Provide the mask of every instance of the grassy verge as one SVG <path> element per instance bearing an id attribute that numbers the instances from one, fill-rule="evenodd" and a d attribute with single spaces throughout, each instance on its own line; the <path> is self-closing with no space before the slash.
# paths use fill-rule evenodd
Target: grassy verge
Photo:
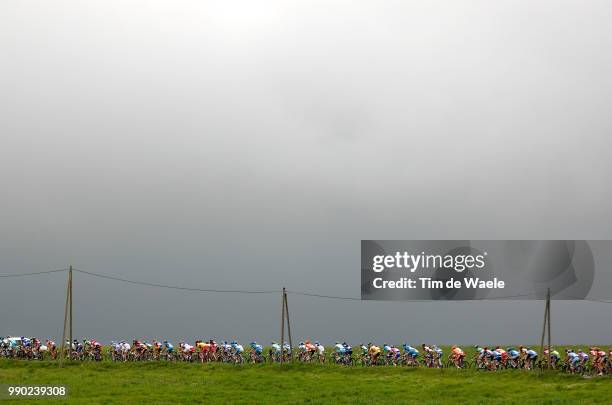
<path id="1" fill-rule="evenodd" d="M 470 370 L 376 367 L 367 368 L 357 367 L 349 368 L 332 365 L 300 364 L 285 365 L 282 371 L 277 364 L 235 366 L 220 364 L 151 363 L 72 363 L 61 369 L 53 362 L 32 362 L 2 360 L 0 364 L 0 384 L 67 384 L 70 389 L 69 400 L 52 403 L 163 403 L 182 402 L 241 403 L 344 403 L 359 404 L 382 403 L 603 403 L 609 403 L 612 396 L 612 378 L 605 377 L 586 379 L 579 376 L 548 372 L 511 370 L 496 372 L 482 372 Z M 19 400 L 21 402 L 43 402 Z"/>

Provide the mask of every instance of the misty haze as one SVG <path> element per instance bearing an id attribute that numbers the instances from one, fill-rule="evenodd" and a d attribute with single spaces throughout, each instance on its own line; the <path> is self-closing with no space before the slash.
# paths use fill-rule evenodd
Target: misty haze
<path id="1" fill-rule="evenodd" d="M 359 2 L 337 1 L 108 1 L 100 2 L 3 0 L 0 5 L 0 274 L 24 273 L 69 267 L 149 283 L 224 290 L 287 290 L 346 297 L 360 297 L 360 243 L 362 239 L 612 239 L 610 163 L 612 84 L 612 48 L 610 2 L 504 1 Z M 74 334 L 106 342 L 119 338 L 234 338 L 264 342 L 279 339 L 281 294 L 244 295 L 195 292 L 139 286 L 74 273 Z M 294 340 L 310 337 L 321 341 L 443 343 L 536 343 L 541 332 L 544 302 L 388 302 L 327 299 L 288 294 Z M 0 335 L 61 337 L 66 285 L 65 272 L 33 277 L 0 278 Z M 552 301 L 552 334 L 557 344 L 609 342 L 612 331 L 607 303 Z"/>

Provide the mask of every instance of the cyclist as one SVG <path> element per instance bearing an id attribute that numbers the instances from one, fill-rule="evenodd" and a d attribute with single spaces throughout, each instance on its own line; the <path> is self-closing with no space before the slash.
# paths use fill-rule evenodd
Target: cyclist
<path id="1" fill-rule="evenodd" d="M 232 348 L 231 344 L 227 343 L 227 341 L 223 341 L 220 346 L 222 354 L 226 356 L 228 356 L 231 354 L 231 350 Z"/>
<path id="2" fill-rule="evenodd" d="M 117 342 L 112 340 L 109 346 L 109 353 L 113 361 L 117 361 L 120 357 L 121 349 L 121 345 Z"/>
<path id="3" fill-rule="evenodd" d="M 529 348 L 523 348 L 525 355 L 525 368 L 530 370 L 537 360 L 538 356 L 537 352 Z"/>
<path id="4" fill-rule="evenodd" d="M 83 351 L 84 348 L 82 344 L 76 339 L 74 339 L 73 344 L 74 350 L 80 355 Z"/>
<path id="5" fill-rule="evenodd" d="M 443 351 L 439 346 L 435 345 L 434 346 L 434 350 L 438 359 L 439 364 L 440 366 L 442 365 L 441 361 L 443 356 Z"/>
<path id="6" fill-rule="evenodd" d="M 433 349 L 435 353 L 436 366 L 439 368 L 442 368 L 442 364 L 443 352 L 441 348 L 436 345 L 434 345 Z"/>
<path id="7" fill-rule="evenodd" d="M 131 348 L 130 344 L 125 341 L 122 341 L 121 344 L 121 349 L 122 359 L 123 361 L 127 361 L 128 360 L 128 356 L 131 349 Z"/>
<path id="8" fill-rule="evenodd" d="M 502 351 L 498 351 L 497 347 L 489 353 L 491 357 L 493 361 L 494 359 L 493 365 L 497 368 L 502 365 L 504 360 L 503 354 L 506 354 L 504 350 L 502 355 Z"/>
<path id="9" fill-rule="evenodd" d="M 316 343 L 315 341 L 315 346 L 317 350 L 318 356 L 320 362 L 324 362 L 325 360 L 325 347 L 322 345 L 317 341 Z"/>
<path id="10" fill-rule="evenodd" d="M 291 346 L 287 343 L 285 342 L 283 345 L 283 351 L 286 355 L 290 355 L 292 354 L 292 350 Z"/>
<path id="11" fill-rule="evenodd" d="M 346 351 L 344 347 L 341 343 L 336 341 L 334 345 L 335 351 L 338 353 L 342 353 L 342 355 Z"/>
<path id="12" fill-rule="evenodd" d="M 401 360 L 401 353 L 400 349 L 393 345 L 391 347 L 391 352 L 394 366 L 398 364 Z"/>
<path id="13" fill-rule="evenodd" d="M 453 362 L 458 369 L 462 368 L 465 358 L 465 354 L 463 350 L 459 347 L 455 345 L 453 345 L 451 349 L 451 354 Z"/>
<path id="14" fill-rule="evenodd" d="M 578 353 L 577 353 L 580 358 L 580 364 L 581 366 L 585 366 L 588 363 L 589 359 L 589 354 L 581 350 L 579 350 Z"/>
<path id="15" fill-rule="evenodd" d="M 237 354 L 239 354 L 243 353 L 244 349 L 242 345 L 241 345 L 236 341 L 232 341 L 231 344 L 231 346 Z"/>
<path id="16" fill-rule="evenodd" d="M 382 347 L 383 349 L 383 353 L 384 353 L 387 360 L 388 362 L 390 359 L 392 354 L 391 347 L 391 346 L 386 343 L 383 343 Z"/>
<path id="17" fill-rule="evenodd" d="M 236 341 L 231 341 L 230 346 L 231 348 L 229 352 L 232 357 L 234 361 L 242 362 L 243 361 L 242 354 L 244 350 L 243 346 Z"/>
<path id="18" fill-rule="evenodd" d="M 137 358 L 140 358 L 141 356 L 144 352 L 146 348 L 146 346 L 139 340 L 134 339 L 132 345 L 133 350 Z"/>
<path id="19" fill-rule="evenodd" d="M 57 353 L 57 348 L 56 344 L 53 340 L 47 339 L 46 342 L 46 346 L 47 346 L 50 353 L 52 359 L 56 359 Z"/>
<path id="20" fill-rule="evenodd" d="M 413 362 L 416 360 L 419 354 L 419 351 L 415 348 L 405 343 L 404 342 L 403 347 L 407 356 L 407 359 L 409 359 Z"/>
<path id="21" fill-rule="evenodd" d="M 278 343 L 273 341 L 272 343 L 271 341 L 271 349 L 275 351 L 275 352 L 279 352 L 281 351 L 281 347 Z"/>
<path id="22" fill-rule="evenodd" d="M 255 342 L 251 342 L 250 345 L 250 346 L 254 352 L 258 355 L 262 355 L 263 351 L 263 347 Z"/>
<path id="23" fill-rule="evenodd" d="M 272 341 L 271 344 L 269 351 L 270 359 L 274 360 L 275 358 L 278 362 L 280 360 L 281 348 L 280 344 L 276 342 Z"/>
<path id="24" fill-rule="evenodd" d="M 349 357 L 352 356 L 352 352 L 353 352 L 352 346 L 348 345 L 346 342 L 343 342 L 343 346 L 345 349 L 346 353 Z"/>
<path id="25" fill-rule="evenodd" d="M 480 345 L 474 345 L 473 347 L 475 351 L 474 358 L 474 360 L 478 368 L 482 368 L 483 364 L 484 356 L 484 348 L 479 346 Z"/>
<path id="26" fill-rule="evenodd" d="M 495 349 L 495 351 L 497 354 L 498 361 L 505 367 L 508 359 L 508 352 L 499 346 L 498 345 Z"/>
<path id="27" fill-rule="evenodd" d="M 42 359 L 48 351 L 48 347 L 45 345 L 40 344 L 40 340 L 36 348 L 37 353 L 38 351 L 38 356 Z"/>
<path id="28" fill-rule="evenodd" d="M 556 350 L 552 350 L 551 352 L 548 348 L 544 350 L 544 358 L 546 359 L 547 356 L 550 355 L 550 359 L 552 366 L 556 368 L 557 364 L 560 359 L 560 355 L 558 351 Z"/>
<path id="29" fill-rule="evenodd" d="M 571 372 L 574 372 L 578 366 L 579 366 L 581 361 L 581 357 L 571 349 L 566 349 L 566 357 L 565 362 Z"/>
<path id="30" fill-rule="evenodd" d="M 307 339 L 305 342 L 304 347 L 305 351 L 308 353 L 310 358 L 314 358 L 315 355 L 317 351 L 317 346 Z"/>
<path id="31" fill-rule="evenodd" d="M 383 346 L 383 350 L 386 354 L 387 362 L 391 363 L 395 366 L 401 355 L 400 350 L 394 346 L 385 344 Z"/>
<path id="32" fill-rule="evenodd" d="M 606 359 L 606 352 L 598 347 L 594 347 L 592 348 L 591 348 L 590 352 L 593 357 L 593 365 L 597 371 L 599 376 L 603 375 L 604 369 L 605 369 Z"/>
<path id="33" fill-rule="evenodd" d="M 304 342 L 299 342 L 298 347 L 298 356 L 299 360 L 303 360 L 305 358 L 306 352 L 306 347 Z"/>
<path id="34" fill-rule="evenodd" d="M 484 368 L 493 369 L 496 367 L 496 357 L 498 357 L 498 353 L 494 352 L 496 351 L 491 350 L 486 346 L 484 347 L 483 347 L 481 355 L 482 365 Z"/>
<path id="35" fill-rule="evenodd" d="M 359 359 L 363 362 L 361 363 L 365 363 L 367 357 L 368 351 L 368 347 L 366 346 L 362 343 L 360 343 L 359 346 Z"/>
<path id="36" fill-rule="evenodd" d="M 378 358 L 381 352 L 381 348 L 377 346 L 370 343 L 368 345 L 368 352 L 371 358 L 371 363 L 375 366 L 378 362 Z"/>
<path id="37" fill-rule="evenodd" d="M 422 346 L 423 351 L 423 355 L 425 362 L 425 364 L 429 367 L 433 367 L 435 353 L 434 350 L 427 345 L 423 343 Z"/>
<path id="38" fill-rule="evenodd" d="M 262 362 L 266 360 L 263 356 L 263 348 L 261 345 L 257 344 L 258 343 L 254 341 L 249 344 L 249 346 L 251 349 L 249 354 L 251 361 L 256 362 Z"/>
<path id="39" fill-rule="evenodd" d="M 152 352 L 155 360 L 159 360 L 161 354 L 162 348 L 162 344 L 158 341 L 155 338 L 152 343 Z"/>
<path id="40" fill-rule="evenodd" d="M 507 351 L 508 357 L 510 361 L 510 363 L 513 368 L 517 368 L 520 355 L 519 351 L 512 347 L 511 347 L 507 349 Z"/>

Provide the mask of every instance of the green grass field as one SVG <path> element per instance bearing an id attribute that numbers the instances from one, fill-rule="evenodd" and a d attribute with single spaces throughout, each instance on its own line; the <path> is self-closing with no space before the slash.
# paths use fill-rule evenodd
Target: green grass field
<path id="1" fill-rule="evenodd" d="M 53 400 L 52 403 L 181 403 L 192 402 L 229 403 L 344 403 L 359 404 L 384 403 L 612 403 L 612 377 L 589 378 L 552 372 L 510 370 L 495 372 L 469 370 L 379 367 L 345 367 L 333 365 L 301 364 L 284 365 L 282 371 L 278 364 L 232 366 L 227 364 L 151 363 L 72 363 L 60 369 L 56 362 L 1 360 L 0 365 L 0 384 L 20 384 L 69 385 L 69 400 Z M 42 403 L 42 399 L 29 401 L 19 399 L 20 403 L 29 402 Z"/>

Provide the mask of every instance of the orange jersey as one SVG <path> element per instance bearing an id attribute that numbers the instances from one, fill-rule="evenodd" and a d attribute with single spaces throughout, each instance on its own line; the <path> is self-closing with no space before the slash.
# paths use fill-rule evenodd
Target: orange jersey
<path id="1" fill-rule="evenodd" d="M 465 356 L 464 352 L 459 348 L 454 348 L 453 350 L 452 348 L 452 352 L 455 356 L 459 357 L 460 356 Z"/>

